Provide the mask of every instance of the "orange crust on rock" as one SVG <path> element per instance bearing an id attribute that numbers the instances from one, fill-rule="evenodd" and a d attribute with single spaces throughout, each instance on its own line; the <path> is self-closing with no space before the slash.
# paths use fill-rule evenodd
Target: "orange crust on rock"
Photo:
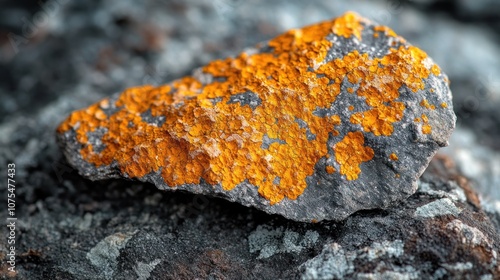
<path id="1" fill-rule="evenodd" d="M 202 178 L 210 184 L 221 184 L 224 190 L 231 190 L 245 180 L 258 187 L 259 194 L 274 204 L 285 198 L 294 200 L 303 193 L 306 187 L 306 177 L 313 175 L 315 165 L 320 158 L 327 156 L 329 135 L 338 136 L 337 128 L 342 125 L 339 115 L 320 117 L 312 113 L 318 108 L 329 108 L 341 92 L 341 84 L 344 78 L 356 85 L 356 91 L 349 87 L 349 92 L 359 97 L 359 102 L 366 102 L 370 109 L 353 113 L 349 121 L 360 126 L 360 131 L 350 132 L 337 142 L 333 148 L 336 162 L 341 166 L 337 172 L 333 167 L 326 167 L 328 173 L 338 172 L 348 180 L 355 180 L 360 176 L 362 163 L 372 160 L 375 151 L 364 144 L 365 133 L 372 133 L 376 136 L 390 136 L 394 132 L 393 124 L 402 120 L 406 106 L 398 100 L 400 87 L 405 85 L 414 92 L 424 89 L 424 80 L 432 73 L 439 74 L 439 67 L 425 68 L 423 61 L 428 55 L 412 45 L 393 48 L 383 58 L 369 58 L 368 54 L 352 51 L 345 56 L 325 63 L 328 51 L 334 46 L 326 38 L 331 33 L 348 38 L 354 36 L 359 40 L 367 21 L 352 12 L 342 17 L 285 33 L 268 42 L 273 51 L 253 54 L 243 53 L 236 57 L 213 61 L 204 67 L 203 72 L 217 78 L 211 83 L 204 85 L 193 77 L 186 77 L 160 87 L 142 86 L 126 89 L 115 103 L 120 110 L 109 116 L 103 111 L 110 103 L 106 100 L 74 113 L 58 128 L 59 134 L 74 128 L 77 141 L 82 144 L 81 154 L 83 159 L 97 166 L 109 165 L 116 160 L 121 171 L 131 178 L 143 176 L 160 170 L 165 183 L 173 187 L 185 184 L 198 184 Z M 249 92 L 258 96 L 262 103 L 254 108 L 229 101 L 232 95 Z M 97 153 L 89 142 L 88 133 L 104 127 L 107 131 L 102 138 L 104 149 Z M 141 114 L 149 110 L 153 117 L 165 116 L 165 121 L 160 127 L 143 121 Z M 374 28 L 377 33 L 383 32 L 388 36 L 397 36 L 390 28 L 378 26 Z M 307 140 L 306 129 L 299 126 L 295 119 L 304 121 L 315 138 Z M 264 135 L 281 141 L 272 142 L 267 149 L 261 147 Z M 430 133 L 427 123 L 423 128 L 423 133 Z"/>

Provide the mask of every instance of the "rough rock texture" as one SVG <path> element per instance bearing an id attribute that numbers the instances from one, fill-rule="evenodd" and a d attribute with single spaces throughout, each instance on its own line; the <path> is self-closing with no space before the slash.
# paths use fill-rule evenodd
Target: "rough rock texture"
<path id="1" fill-rule="evenodd" d="M 406 198 L 416 190 L 416 181 L 438 148 L 445 145 L 456 123 L 447 78 L 425 52 L 409 44 L 387 27 L 375 24 L 351 12 L 338 18 L 287 32 L 236 57 L 212 62 L 185 77 L 159 87 L 144 86 L 132 88 L 72 114 L 58 129 L 58 138 L 68 160 L 83 175 L 94 180 L 121 177 L 150 182 L 164 190 L 181 190 L 217 196 L 300 221 L 340 220 L 359 210 L 387 207 Z"/>
<path id="2" fill-rule="evenodd" d="M 462 21 L 451 11 L 439 10 L 437 5 L 423 11 L 405 4 L 396 6 L 396 1 L 351 0 L 321 1 L 284 0 L 224 1 L 185 0 L 181 1 L 147 1 L 113 0 L 65 1 L 47 22 L 38 26 L 34 36 L 19 44 L 17 53 L 6 35 L 12 32 L 21 36 L 24 23 L 42 10 L 38 1 L 17 1 L 2 1 L 0 15 L 0 170 L 5 170 L 7 162 L 16 162 L 18 235 L 17 244 L 17 279 L 104 279 L 110 275 L 116 279 L 297 279 L 332 268 L 332 261 L 318 262 L 324 249 L 336 245 L 346 257 L 344 266 L 332 273 L 361 278 L 408 278 L 417 274 L 424 279 L 497 279 L 500 273 L 488 268 L 491 257 L 487 243 L 474 248 L 472 240 L 485 239 L 472 228 L 477 228 L 497 251 L 500 231 L 500 191 L 498 187 L 500 148 L 498 140 L 500 135 L 500 79 L 500 38 L 487 29 L 493 26 L 481 13 L 473 14 L 477 21 Z M 363 211 L 339 223 L 302 224 L 223 200 L 200 195 L 160 191 L 150 184 L 117 180 L 93 182 L 84 179 L 64 161 L 54 137 L 55 128 L 71 112 L 131 86 L 149 83 L 159 85 L 187 74 L 190 70 L 215 59 L 235 55 L 245 47 L 273 37 L 281 32 L 337 16 L 348 10 L 354 10 L 394 29 L 399 34 L 428 52 L 450 77 L 458 123 L 447 150 L 459 169 L 456 175 L 453 168 L 429 169 L 423 174 L 420 190 L 402 205 L 382 211 Z M 443 206 L 453 202 L 456 207 L 441 208 L 460 214 L 427 218 L 414 217 L 415 209 L 437 201 Z M 5 241 L 0 237 L 0 278 L 6 278 Z M 457 225 L 469 236 L 453 233 Z M 0 236 L 7 235 L 6 226 L 0 226 Z M 6 207 L 0 207 L 0 217 L 6 217 Z M 5 197 L 5 184 L 0 184 L 0 194 Z M 467 203 L 456 202 L 460 200 L 466 194 Z M 459 219 L 467 228 L 452 221 Z"/>

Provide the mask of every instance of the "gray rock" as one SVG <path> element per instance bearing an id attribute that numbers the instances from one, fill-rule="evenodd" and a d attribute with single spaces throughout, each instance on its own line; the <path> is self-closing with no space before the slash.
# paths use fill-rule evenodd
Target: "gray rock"
<path id="1" fill-rule="evenodd" d="M 116 233 L 107 237 L 103 240 L 99 242 L 96 246 L 89 251 L 86 256 L 90 263 L 99 269 L 101 274 L 104 279 L 112 279 L 113 274 L 117 267 L 118 262 L 117 259 L 119 256 L 121 249 L 125 247 L 128 241 L 132 238 L 135 233 L 127 234 L 120 233 Z"/>
<path id="2" fill-rule="evenodd" d="M 268 226 L 259 226 L 255 231 L 251 233 L 248 239 L 250 251 L 251 253 L 260 252 L 258 257 L 259 259 L 268 258 L 278 253 L 292 252 L 299 253 L 303 250 L 311 247 L 318 241 L 319 235 L 316 231 L 308 231 L 301 237 L 299 233 L 289 230 L 284 230 L 281 228 L 275 228 Z"/>
<path id="3" fill-rule="evenodd" d="M 495 200 L 500 200 L 500 189 L 496 186 L 500 186 L 500 152 L 482 144 L 481 139 L 485 139 L 462 126 L 457 128 L 450 138 L 450 146 L 441 150 L 441 152 L 451 157 L 463 175 L 474 181 L 477 190 L 487 198 Z M 497 137 L 493 135 L 492 139 Z"/>
<path id="4" fill-rule="evenodd" d="M 446 145 L 455 123 L 447 77 L 426 54 L 385 28 L 348 12 L 336 20 L 287 33 L 229 60 L 213 62 L 184 79 L 180 79 L 155 89 L 147 87 L 132 89 L 104 100 L 86 109 L 74 112 L 58 129 L 58 139 L 68 161 L 84 176 L 93 180 L 113 178 L 128 178 L 153 183 L 162 190 L 180 190 L 220 197 L 299 221 L 341 220 L 359 210 L 385 208 L 400 202 L 417 190 L 417 180 L 438 148 Z M 315 36 L 317 41 L 310 43 L 308 38 Z"/>
<path id="5" fill-rule="evenodd" d="M 0 11 L 0 100 L 0 167 L 12 162 L 16 163 L 18 236 L 16 243 L 16 278 L 9 278 L 0 272 L 1 279 L 104 279 L 105 264 L 114 263 L 108 273 L 115 279 L 300 279 L 306 272 L 304 264 L 321 256 L 324 249 L 337 243 L 346 258 L 341 270 L 345 278 L 385 279 L 389 277 L 431 279 L 499 279 L 500 201 L 489 200 L 498 195 L 499 121 L 497 93 L 483 99 L 474 86 L 479 80 L 492 89 L 498 72 L 498 39 L 485 34 L 486 21 L 461 23 L 455 18 L 442 17 L 442 10 L 428 10 L 423 13 L 410 6 L 394 9 L 394 1 L 302 1 L 298 0 L 212 1 L 197 0 L 169 1 L 94 0 L 90 1 L 57 1 L 65 4 L 38 34 L 20 46 L 16 55 L 7 36 L 10 31 L 22 36 L 23 16 L 30 20 L 40 10 L 39 1 L 3 1 Z M 149 84 L 158 85 L 182 76 L 190 70 L 214 59 L 233 55 L 245 47 L 270 38 L 283 31 L 330 18 L 352 9 L 395 28 L 398 33 L 428 52 L 450 77 L 456 110 L 464 107 L 455 102 L 459 96 L 476 99 L 468 108 L 478 110 L 462 119 L 462 129 L 453 134 L 448 153 L 455 161 L 438 154 L 421 177 L 417 192 L 401 203 L 385 210 L 359 211 L 342 222 L 299 223 L 220 199 L 178 192 L 163 192 L 149 184 L 116 180 L 90 182 L 82 178 L 63 159 L 54 137 L 55 128 L 72 111 L 100 100 L 109 94 L 134 85 Z M 116 233 L 130 234 L 137 231 L 114 256 L 96 267 L 87 257 L 90 252 Z M 432 218 L 415 218 L 416 208 L 447 197 L 462 211 L 457 217 L 442 214 Z M 276 230 L 280 235 L 263 244 L 274 244 L 280 249 L 268 258 L 258 258 L 262 250 L 250 252 L 250 235 Z M 403 245 L 403 255 L 377 254 L 370 261 L 367 252 L 383 252 L 380 246 L 387 246 L 387 252 L 399 252 L 400 246 L 390 246 L 399 239 Z M 318 270 L 336 269 L 335 263 L 322 261 L 315 266 Z M 316 243 L 302 243 L 307 232 L 319 234 Z M 0 258 L 8 252 L 3 237 L 0 241 Z M 0 193 L 6 194 L 6 184 L 0 184 Z M 5 217 L 5 208 L 1 207 L 0 216 Z"/>

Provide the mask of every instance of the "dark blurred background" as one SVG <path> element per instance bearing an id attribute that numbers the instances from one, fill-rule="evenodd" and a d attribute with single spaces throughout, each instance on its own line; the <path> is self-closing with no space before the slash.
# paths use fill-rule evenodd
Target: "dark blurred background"
<path id="1" fill-rule="evenodd" d="M 24 143 L 18 153 L 22 154 L 29 140 L 34 148 L 36 135 L 25 135 L 15 131 L 14 120 L 35 121 L 50 132 L 71 110 L 85 106 L 113 93 L 134 85 L 163 83 L 181 76 L 213 59 L 236 54 L 244 48 L 260 41 L 269 39 L 285 30 L 332 18 L 348 10 L 353 10 L 382 24 L 388 25 L 401 35 L 430 54 L 450 77 L 454 100 L 454 108 L 458 116 L 457 129 L 451 141 L 451 146 L 443 151 L 455 159 L 463 173 L 476 181 L 480 191 L 500 200 L 500 68 L 500 0 L 446 0 L 314 1 L 254 1 L 232 0 L 198 1 L 194 0 L 98 1 L 47 0 L 43 1 L 2 1 L 0 7 L 0 120 L 3 129 L 2 145 L 7 145 L 16 139 Z"/>

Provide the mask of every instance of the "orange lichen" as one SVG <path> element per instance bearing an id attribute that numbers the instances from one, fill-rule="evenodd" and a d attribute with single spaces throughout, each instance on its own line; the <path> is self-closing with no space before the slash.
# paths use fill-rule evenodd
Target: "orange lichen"
<path id="1" fill-rule="evenodd" d="M 341 83 L 345 78 L 356 87 L 346 89 L 368 105 L 369 109 L 351 114 L 350 121 L 359 125 L 364 132 L 379 136 L 391 136 L 394 129 L 393 124 L 402 120 L 406 105 L 398 101 L 399 89 L 404 85 L 414 92 L 424 89 L 424 79 L 440 68 L 428 70 L 422 62 L 428 57 L 423 51 L 411 46 L 392 47 L 386 57 L 374 58 L 356 51 L 328 62 L 324 62 L 333 43 L 326 38 L 332 33 L 348 38 L 354 36 L 360 40 L 366 21 L 355 14 L 349 13 L 340 18 L 284 33 L 269 42 L 270 51 L 251 54 L 243 53 L 235 58 L 213 61 L 203 68 L 203 72 L 217 78 L 209 84 L 203 84 L 194 77 L 186 77 L 160 87 L 144 86 L 127 89 L 114 104 L 118 109 L 108 117 L 105 111 L 111 104 L 107 99 L 86 109 L 75 112 L 58 128 L 59 134 L 73 128 L 76 132 L 76 139 L 82 146 L 80 153 L 85 160 L 97 166 L 109 165 L 115 161 L 122 173 L 131 178 L 140 178 L 153 172 L 159 172 L 166 183 L 173 187 L 185 184 L 198 184 L 202 179 L 210 184 L 221 184 L 224 190 L 230 190 L 245 181 L 259 187 L 258 192 L 273 204 L 285 198 L 296 199 L 307 188 L 306 177 L 312 175 L 319 159 L 328 155 L 327 142 L 330 136 L 337 137 L 339 133 L 335 128 L 342 123 L 339 115 L 320 117 L 312 113 L 319 108 L 330 108 L 341 91 Z M 342 140 L 335 138 L 334 152 L 336 161 L 340 164 L 339 172 L 349 180 L 356 180 L 361 173 L 360 165 L 374 157 L 373 149 L 364 145 L 363 131 L 348 132 Z M 256 95 L 262 102 L 254 108 L 230 101 L 231 96 L 249 92 Z M 87 135 L 99 128 L 106 128 L 102 138 L 103 150 L 95 151 Z M 143 120 L 141 115 L 148 110 L 152 117 L 164 117 L 164 124 L 150 124 Z M 264 137 L 277 140 L 262 149 Z M 376 27 L 390 36 L 397 36 L 388 28 Z M 297 118 L 307 124 L 307 129 L 299 126 Z M 327 173 L 336 172 L 332 166 L 326 166 Z M 312 140 L 307 137 L 308 131 L 316 136 Z"/>
<path id="2" fill-rule="evenodd" d="M 351 104 L 348 108 L 349 111 L 353 111 L 354 110 L 354 106 L 352 105 Z"/>
<path id="3" fill-rule="evenodd" d="M 396 161 L 398 160 L 398 156 L 394 153 L 391 153 L 389 157 L 391 160 Z"/>
<path id="4" fill-rule="evenodd" d="M 443 102 L 439 105 L 443 108 L 448 108 L 448 107 L 447 103 Z"/>
<path id="5" fill-rule="evenodd" d="M 364 146 L 364 137 L 363 133 L 358 131 L 359 132 L 350 132 L 339 142 L 335 145 L 334 149 L 336 157 L 337 162 L 341 165 L 340 172 L 341 174 L 346 176 L 347 180 L 353 180 L 357 179 L 361 171 L 360 167 L 360 163 L 368 161 L 372 159 L 374 155 L 374 151 L 371 147 Z"/>
<path id="6" fill-rule="evenodd" d="M 414 122 L 420 122 L 421 120 L 421 119 L 417 117 L 417 118 L 414 119 Z"/>
<path id="7" fill-rule="evenodd" d="M 381 58 L 377 58 L 372 60 L 368 59 L 367 54 L 360 55 L 356 50 L 346 56 L 343 60 L 346 65 L 349 65 L 347 75 L 349 82 L 354 83 L 361 83 L 357 94 L 366 98 L 365 102 L 373 108 L 369 111 L 356 113 L 352 115 L 350 121 L 355 124 L 361 124 L 365 132 L 372 132 L 377 136 L 382 135 L 387 136 L 392 134 L 393 130 L 392 124 L 401 120 L 403 116 L 405 108 L 403 103 L 395 101 L 399 96 L 399 88 L 404 84 L 414 92 L 424 89 L 424 83 L 422 79 L 428 77 L 430 72 L 424 65 L 423 61 L 428 57 L 424 52 L 415 47 L 404 47 L 402 46 L 398 49 L 391 49 L 391 53 Z M 409 68 L 396 66 L 403 61 L 412 67 Z M 322 67 L 327 68 L 327 63 Z"/>
<path id="8" fill-rule="evenodd" d="M 330 174 L 332 174 L 336 171 L 334 167 L 330 166 L 326 166 L 326 168 L 325 168 L 327 173 Z"/>
<path id="9" fill-rule="evenodd" d="M 429 109 L 434 110 L 435 108 L 435 106 L 431 104 L 425 99 L 423 99 L 420 104 L 421 106 L 426 108 Z"/>

